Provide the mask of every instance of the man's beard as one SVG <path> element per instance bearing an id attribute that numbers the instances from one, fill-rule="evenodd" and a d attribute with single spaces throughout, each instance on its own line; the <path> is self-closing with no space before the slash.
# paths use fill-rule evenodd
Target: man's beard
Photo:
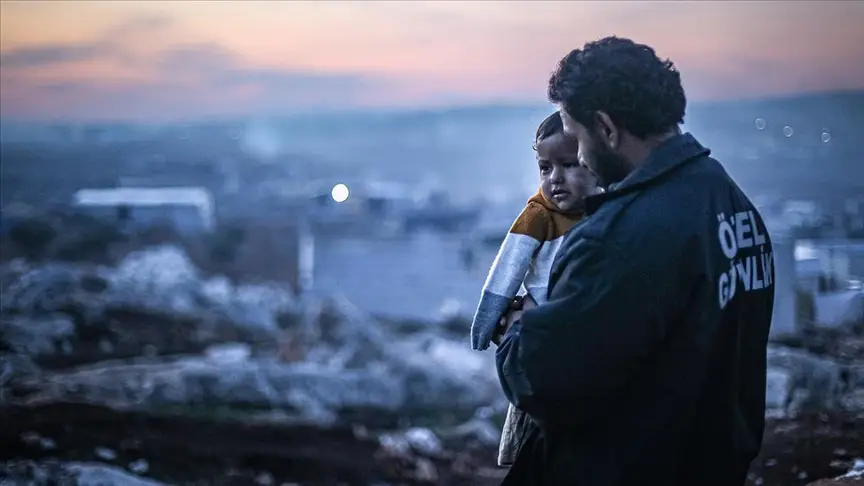
<path id="1" fill-rule="evenodd" d="M 619 183 L 627 177 L 631 171 L 628 163 L 623 157 L 615 153 L 604 144 L 598 140 L 594 145 L 598 149 L 590 156 L 594 163 L 590 169 L 597 178 L 599 186 L 608 189 L 610 185 Z"/>

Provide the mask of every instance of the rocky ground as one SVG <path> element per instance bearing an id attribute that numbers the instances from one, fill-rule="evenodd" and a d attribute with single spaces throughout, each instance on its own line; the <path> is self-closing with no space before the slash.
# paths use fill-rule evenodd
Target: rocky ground
<path id="1" fill-rule="evenodd" d="M 52 264 L 34 267 L 17 262 L 0 268 L 2 322 L 0 333 L 0 484 L 154 486 L 160 484 L 219 485 L 497 485 L 503 473 L 494 466 L 500 419 L 505 407 L 489 356 L 470 351 L 464 342 L 465 322 L 425 323 L 374 320 L 343 299 L 301 302 L 274 284 L 235 285 L 222 278 L 203 279 L 180 251 L 166 247 L 129 255 L 118 267 Z M 853 471 L 864 456 L 864 340 L 857 328 L 818 330 L 769 350 L 769 420 L 763 452 L 751 473 L 750 484 L 764 486 L 802 485 Z M 857 481 L 853 475 L 839 481 Z"/>
<path id="2" fill-rule="evenodd" d="M 19 451 L 2 472 L 11 478 L 33 478 L 35 470 L 54 477 L 75 473 L 75 467 L 85 466 L 91 477 L 99 474 L 123 479 L 111 484 L 133 485 L 138 474 L 166 484 L 213 485 L 257 485 L 283 484 L 324 485 L 355 484 L 362 485 L 407 484 L 473 485 L 498 484 L 503 472 L 493 467 L 494 448 L 480 436 L 488 432 L 476 423 L 466 427 L 411 428 L 397 432 L 378 433 L 359 427 L 338 426 L 330 428 L 298 423 L 289 424 L 263 416 L 240 421 L 207 413 L 196 416 L 163 413 L 119 412 L 105 407 L 77 404 L 54 404 L 35 407 L 16 407 L 3 411 L 0 444 L 4 451 Z M 820 477 L 836 477 L 856 467 L 856 458 L 864 457 L 864 417 L 843 417 L 817 414 L 770 421 L 764 451 L 754 467 L 748 484 L 768 486 L 805 485 Z M 859 470 L 864 463 L 857 458 Z"/>
<path id="3" fill-rule="evenodd" d="M 482 484 L 484 476 L 490 479 L 501 476 L 498 471 L 490 467 L 491 450 L 470 437 L 470 433 L 455 431 L 451 438 L 440 438 L 428 429 L 416 428 L 396 433 L 377 435 L 356 427 L 338 426 L 331 428 L 263 419 L 239 420 L 132 412 L 120 412 L 103 407 L 75 404 L 53 404 L 48 406 L 16 408 L 3 413 L 2 450 L 19 450 L 18 462 L 7 468 L 7 474 L 35 467 L 45 468 L 64 463 L 112 466 L 131 478 L 137 473 L 168 484 L 213 485 L 297 484 L 312 485 L 434 484 L 467 485 Z"/>
<path id="4" fill-rule="evenodd" d="M 859 463 L 864 459 L 864 414 L 814 413 L 791 418 L 769 420 L 762 452 L 751 470 L 749 484 L 766 486 L 771 485 L 780 486 L 807 485 L 817 478 L 833 478 L 863 465 Z"/>

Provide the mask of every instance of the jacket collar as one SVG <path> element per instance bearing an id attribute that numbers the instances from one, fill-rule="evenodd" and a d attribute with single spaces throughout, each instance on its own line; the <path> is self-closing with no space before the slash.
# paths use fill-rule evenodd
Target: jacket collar
<path id="1" fill-rule="evenodd" d="M 551 202 L 546 199 L 541 190 L 538 189 L 538 192 L 528 200 L 528 203 L 536 203 L 553 213 L 557 213 L 572 216 L 583 216 L 585 212 L 584 209 L 584 204 L 574 209 L 567 211 L 561 209 Z"/>
<path id="2" fill-rule="evenodd" d="M 605 202 L 658 182 L 663 176 L 681 166 L 696 159 L 710 154 L 710 150 L 699 143 L 691 133 L 686 133 L 673 136 L 665 141 L 651 152 L 643 164 L 619 183 L 611 185 L 606 192 L 585 198 L 586 209 L 588 214 L 592 214 Z"/>

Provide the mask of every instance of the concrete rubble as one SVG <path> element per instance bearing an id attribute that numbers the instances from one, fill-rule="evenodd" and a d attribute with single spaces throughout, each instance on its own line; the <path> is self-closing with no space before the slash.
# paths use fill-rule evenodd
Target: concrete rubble
<path id="1" fill-rule="evenodd" d="M 498 385 L 491 354 L 472 352 L 465 342 L 467 326 L 433 322 L 407 330 L 396 323 L 374 319 L 343 299 L 299 300 L 284 288 L 271 283 L 236 284 L 219 277 L 205 279 L 180 249 L 165 246 L 130 254 L 116 267 L 55 263 L 33 266 L 16 260 L 0 268 L 0 448 L 24 452 L 3 458 L 0 476 L 28 484 L 155 486 L 161 484 L 217 484 L 203 479 L 219 476 L 219 484 L 411 484 L 472 485 L 497 484 L 504 473 L 494 466 L 500 422 L 506 403 Z M 850 436 L 843 427 L 864 424 L 864 340 L 859 322 L 845 320 L 791 342 L 772 344 L 768 352 L 768 430 L 766 449 L 751 475 L 750 485 L 804 484 L 817 478 L 836 476 L 856 468 L 854 443 L 817 466 L 802 466 L 780 478 L 771 475 L 772 464 L 782 463 L 771 437 L 785 437 L 786 445 L 812 436 L 812 426 L 838 444 Z M 184 462 L 172 445 L 183 448 L 192 458 Z"/>

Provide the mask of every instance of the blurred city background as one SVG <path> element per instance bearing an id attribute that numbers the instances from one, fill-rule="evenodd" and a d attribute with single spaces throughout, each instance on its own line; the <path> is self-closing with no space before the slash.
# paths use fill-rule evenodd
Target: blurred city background
<path id="1" fill-rule="evenodd" d="M 536 125 L 555 108 L 544 101 L 546 79 L 560 57 L 587 41 L 614 33 L 649 44 L 678 64 L 690 100 L 684 128 L 706 144 L 759 207 L 775 240 L 777 300 L 769 359 L 769 425 L 765 448 L 748 481 L 754 486 L 802 485 L 864 469 L 864 140 L 864 2 L 174 2 L 4 2 L 0 3 L 0 309 L 1 484 L 301 484 L 305 485 L 494 484 L 503 476 L 494 463 L 505 400 L 497 385 L 492 352 L 471 352 L 467 329 L 488 268 L 507 229 L 538 184 L 532 144 Z"/>

